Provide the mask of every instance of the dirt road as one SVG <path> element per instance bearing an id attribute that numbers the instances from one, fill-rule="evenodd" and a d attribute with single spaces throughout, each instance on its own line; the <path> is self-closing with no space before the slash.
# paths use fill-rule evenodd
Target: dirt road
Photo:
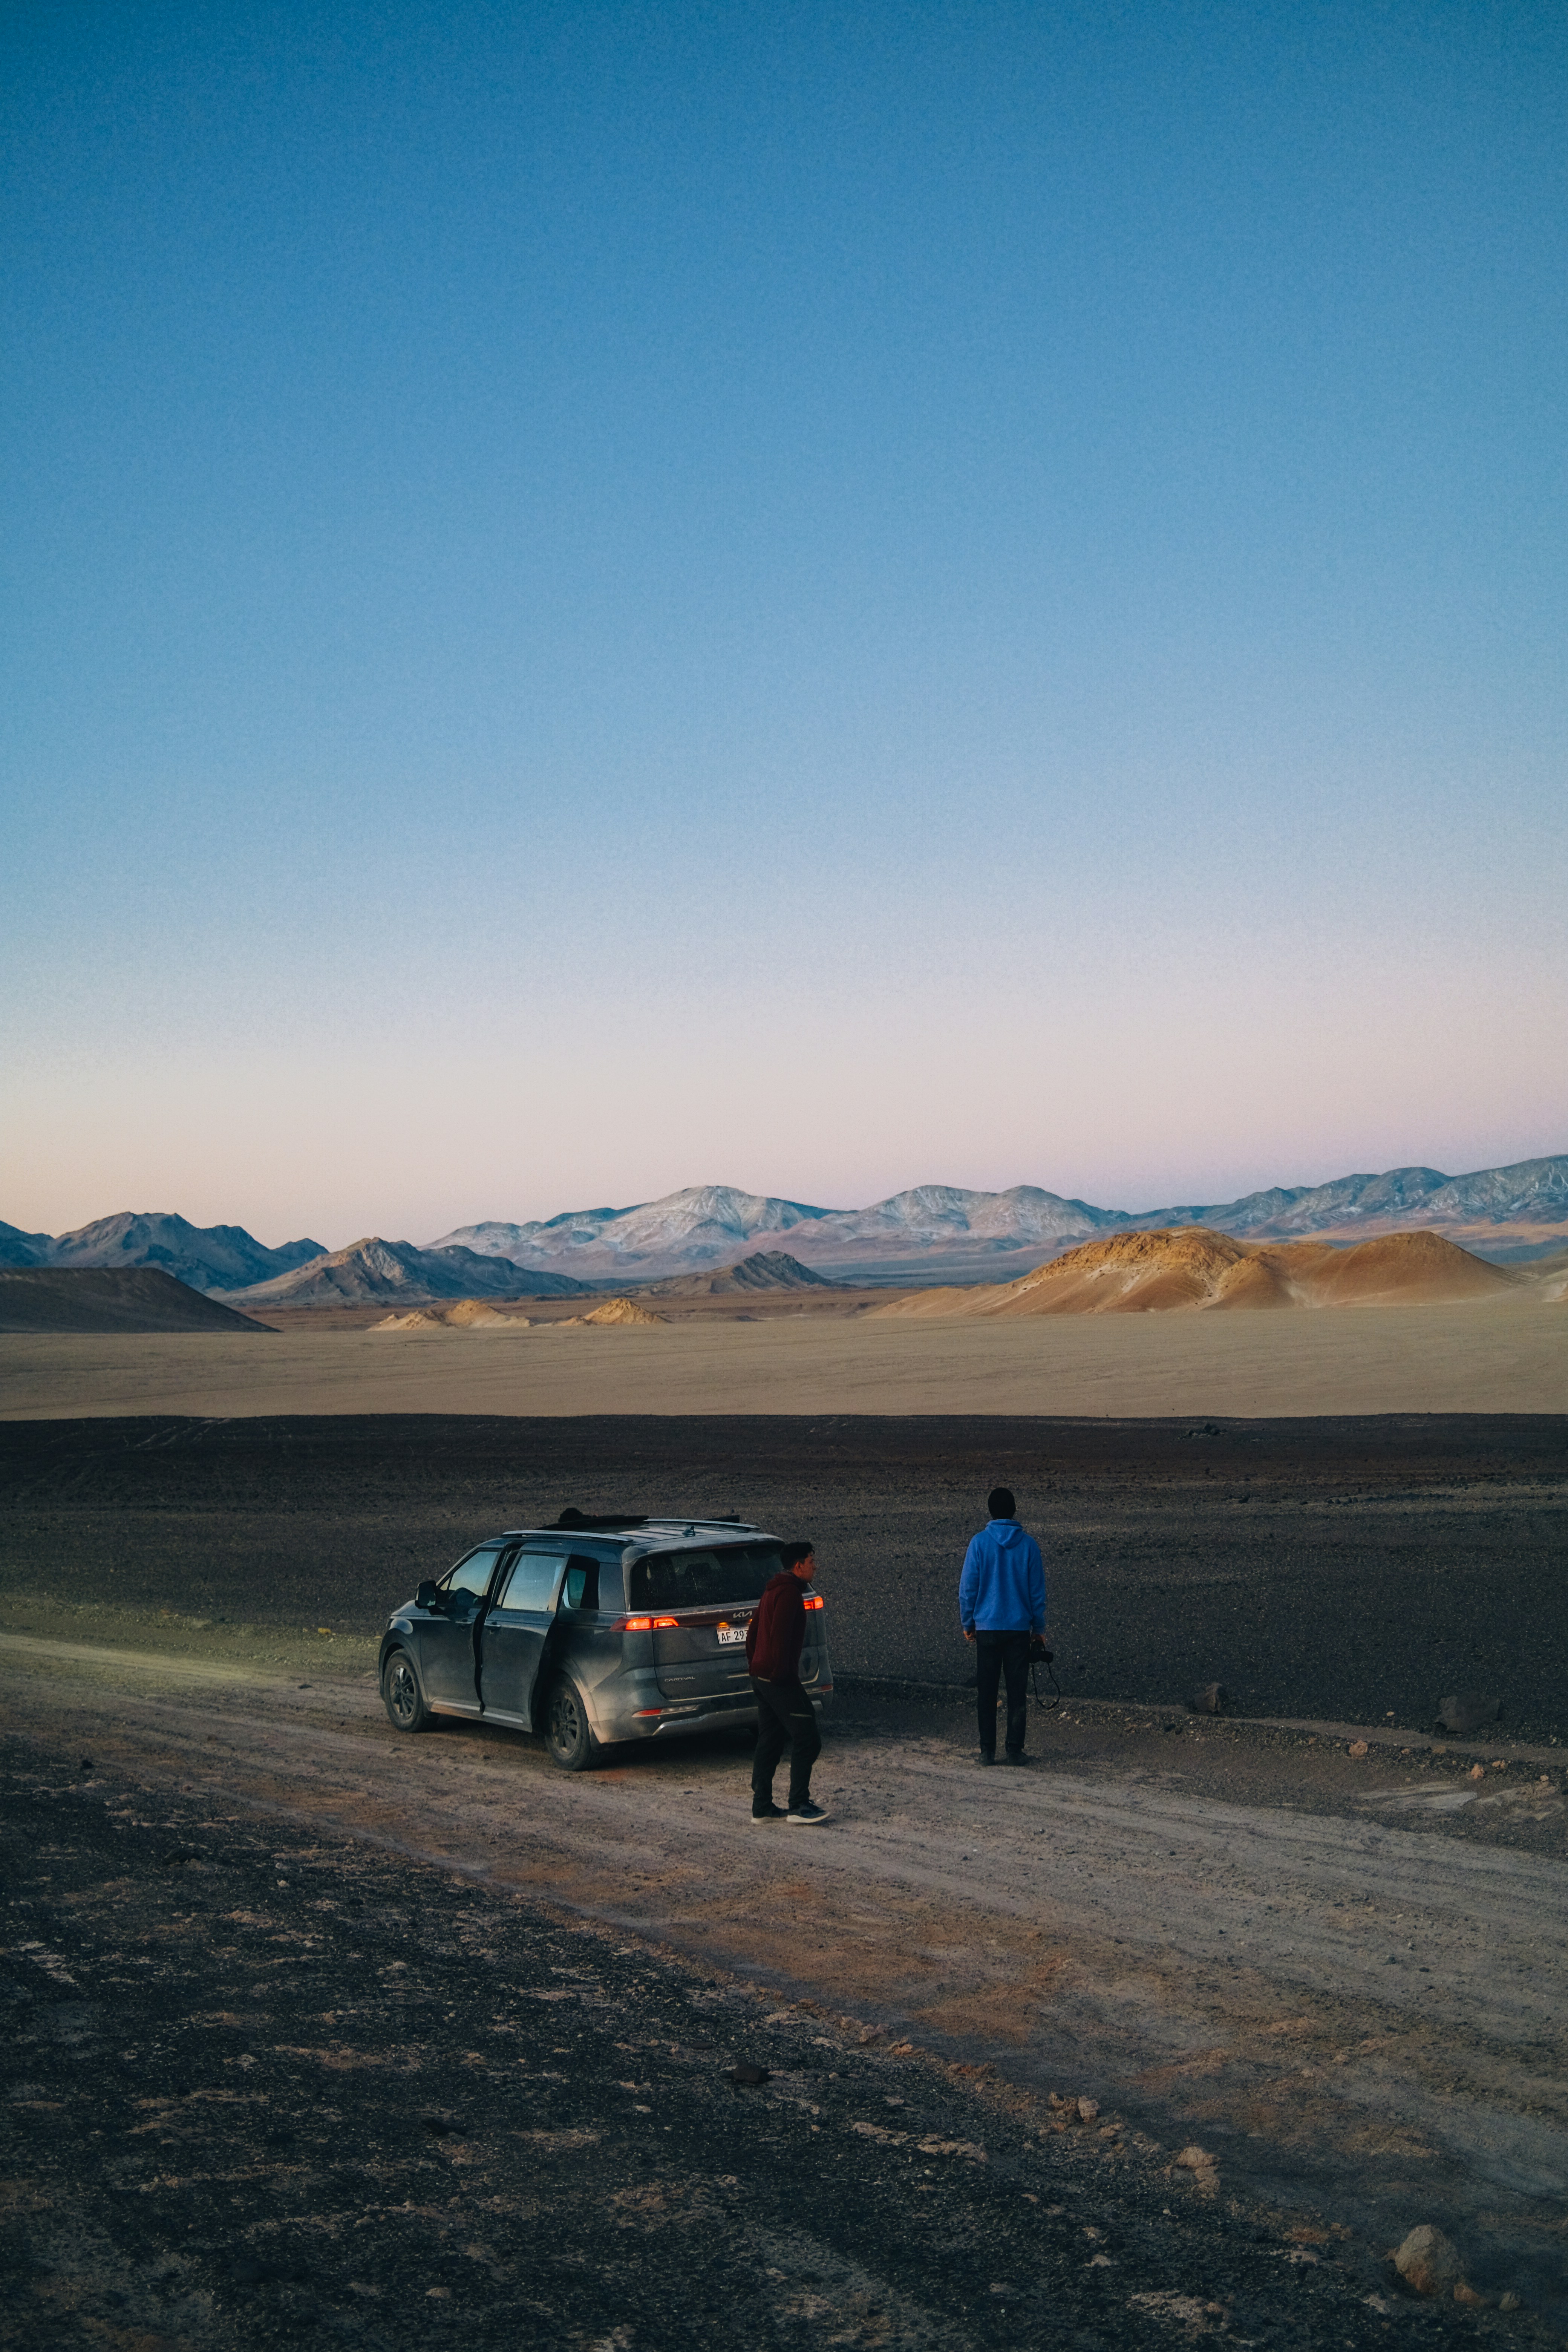
<path id="1" fill-rule="evenodd" d="M 1534 1759 L 1470 1780 L 1471 1758 L 1393 1751 L 1354 1760 L 1330 1739 L 1164 1727 L 1160 1717 L 1102 1710 L 1036 1733 L 1044 1759 L 1031 1773 L 977 1772 L 963 1713 L 851 1702 L 837 1719 L 816 1777 L 836 1820 L 820 1833 L 750 1826 L 745 1754 L 732 1746 L 644 1750 L 605 1770 L 568 1780 L 521 1738 L 463 1725 L 413 1742 L 392 1734 L 364 1678 L 164 1660 L 13 1638 L 0 1645 L 0 1681 L 12 1732 L 58 1755 L 76 1749 L 196 1822 L 250 1820 L 467 1876 L 665 1947 L 782 2000 L 805 1997 L 914 2048 L 913 2063 L 977 2068 L 1018 2141 L 1091 2139 L 1180 2210 L 1184 2199 L 1304 2230 L 1303 2250 L 1331 2249 L 1386 2301 L 1383 2252 L 1417 2221 L 1438 2221 L 1463 2247 L 1478 2291 L 1514 2294 L 1560 2329 L 1565 2323 L 1568 2100 L 1560 2039 L 1568 1976 L 1561 1927 L 1568 1904 L 1562 1769 Z M 1052 2097 L 1098 2100 L 1100 2116 L 1066 2127 Z M 1194 2142 L 1213 2162 L 1166 2169 Z"/>

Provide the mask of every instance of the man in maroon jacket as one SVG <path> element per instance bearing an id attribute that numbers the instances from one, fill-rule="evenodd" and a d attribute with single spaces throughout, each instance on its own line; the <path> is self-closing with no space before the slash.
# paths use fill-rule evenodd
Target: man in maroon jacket
<path id="1" fill-rule="evenodd" d="M 816 1571 L 814 1548 L 808 1541 L 782 1547 L 783 1570 L 765 1587 L 746 1635 L 747 1663 L 759 1707 L 759 1733 L 753 1763 L 752 1820 L 761 1822 L 785 1819 L 794 1825 L 816 1824 L 827 1820 L 827 1811 L 812 1801 L 809 1786 L 811 1770 L 822 1745 L 812 1703 L 799 1679 L 799 1664 L 805 1630 L 805 1590 Z M 790 1750 L 790 1787 L 787 1814 L 773 1803 L 772 1792 L 774 1772 L 786 1743 Z"/>

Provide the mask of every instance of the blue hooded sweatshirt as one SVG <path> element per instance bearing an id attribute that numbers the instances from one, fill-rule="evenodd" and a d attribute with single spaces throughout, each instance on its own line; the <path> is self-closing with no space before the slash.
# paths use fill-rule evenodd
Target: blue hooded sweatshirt
<path id="1" fill-rule="evenodd" d="M 958 1589 L 961 1618 L 964 1632 L 1028 1632 L 1042 1635 L 1046 1623 L 1047 1592 L 1039 1547 L 1016 1519 L 994 1519 L 970 1540 Z"/>

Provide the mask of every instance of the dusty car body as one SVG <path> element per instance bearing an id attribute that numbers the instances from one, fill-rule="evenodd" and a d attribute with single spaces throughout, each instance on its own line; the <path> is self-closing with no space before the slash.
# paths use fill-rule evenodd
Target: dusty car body
<path id="1" fill-rule="evenodd" d="M 398 1730 L 420 1733 L 440 1716 L 465 1717 L 542 1735 L 556 1764 L 582 1770 L 606 1747 L 679 1733 L 755 1725 L 758 1713 L 746 1666 L 745 1634 L 764 1585 L 782 1567 L 778 1538 L 739 1520 L 667 1519 L 567 1511 L 553 1528 L 512 1529 L 487 1538 L 394 1612 L 382 1640 L 378 1679 L 389 1717 Z M 823 1598 L 808 1587 L 801 1680 L 818 1707 L 832 1693 Z"/>

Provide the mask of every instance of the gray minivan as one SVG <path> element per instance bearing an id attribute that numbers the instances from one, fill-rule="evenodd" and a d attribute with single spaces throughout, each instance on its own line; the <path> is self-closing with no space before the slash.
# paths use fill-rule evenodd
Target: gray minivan
<path id="1" fill-rule="evenodd" d="M 745 1659 L 745 1635 L 762 1590 L 783 1567 L 779 1538 L 735 1519 L 682 1520 L 565 1511 L 550 1529 L 516 1529 L 488 1538 L 393 1613 L 380 1648 L 379 1684 L 391 1721 L 400 1731 L 422 1732 L 439 1716 L 467 1717 L 542 1735 L 553 1760 L 564 1770 L 584 1769 L 603 1747 L 669 1734 L 755 1725 L 757 1711 Z M 832 1689 L 822 1597 L 808 1586 L 801 1681 L 819 1708 Z"/>

